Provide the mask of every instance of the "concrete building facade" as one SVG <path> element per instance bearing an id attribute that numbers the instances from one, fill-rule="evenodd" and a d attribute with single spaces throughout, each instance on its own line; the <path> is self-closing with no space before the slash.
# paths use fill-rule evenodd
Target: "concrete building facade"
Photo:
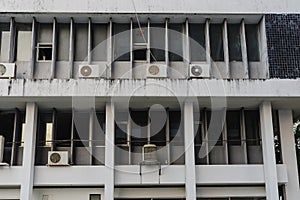
<path id="1" fill-rule="evenodd" d="M 61 200 L 65 199 L 84 200 L 170 199 L 207 200 L 298 200 L 300 195 L 298 170 L 293 125 L 300 117 L 300 13 L 300 3 L 296 0 L 260 0 L 245 2 L 235 0 L 227 2 L 196 0 L 158 2 L 154 0 L 144 1 L 58 1 L 8 0 L 0 3 L 0 200 L 14 199 L 29 200 Z"/>

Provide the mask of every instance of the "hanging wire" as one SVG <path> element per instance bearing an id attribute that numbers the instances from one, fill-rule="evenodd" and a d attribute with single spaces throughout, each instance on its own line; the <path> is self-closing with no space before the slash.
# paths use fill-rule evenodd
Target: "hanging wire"
<path id="1" fill-rule="evenodd" d="M 141 33 L 143 39 L 145 43 L 147 43 L 144 33 L 142 30 L 142 29 L 139 18 L 137 12 L 136 6 L 135 5 L 134 0 L 131 0 L 134 8 L 135 13 L 135 17 L 137 21 L 138 27 Z M 154 60 L 156 63 L 157 61 L 157 59 L 156 58 L 151 51 L 151 48 L 149 49 L 150 55 Z M 147 28 L 149 28 L 148 26 Z"/>

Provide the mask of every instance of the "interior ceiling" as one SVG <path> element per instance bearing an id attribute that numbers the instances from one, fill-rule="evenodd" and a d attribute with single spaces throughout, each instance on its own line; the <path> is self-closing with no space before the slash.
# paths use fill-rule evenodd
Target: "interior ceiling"
<path id="1" fill-rule="evenodd" d="M 21 110 L 25 110 L 26 104 L 25 102 L 36 102 L 40 109 L 48 109 L 55 108 L 63 110 L 70 109 L 73 107 L 77 108 L 86 107 L 95 108 L 98 110 L 104 110 L 106 102 L 114 102 L 116 105 L 116 110 L 125 110 L 129 107 L 133 109 L 142 109 L 150 107 L 155 104 L 159 104 L 166 108 L 173 110 L 178 110 L 182 104 L 182 102 L 188 100 L 184 98 L 156 97 L 136 97 L 132 98 L 118 97 L 115 98 L 103 97 L 96 98 L 92 97 L 77 98 L 67 97 L 28 97 L 24 98 L 16 97 L 0 97 L 0 110 L 8 110 L 12 109 L 17 108 Z M 213 99 L 221 102 L 219 105 L 227 107 L 227 109 L 238 109 L 242 108 L 249 109 L 258 109 L 259 105 L 264 101 L 271 101 L 273 109 L 289 109 L 293 110 L 294 118 L 300 118 L 300 97 L 296 98 L 272 97 L 268 98 L 264 97 L 260 97 L 256 98 L 252 97 L 229 97 L 222 99 L 224 98 Z M 198 99 L 200 109 L 201 108 L 212 108 L 212 100 L 210 97 L 202 97 Z M 189 99 L 190 100 L 196 100 L 194 99 Z"/>

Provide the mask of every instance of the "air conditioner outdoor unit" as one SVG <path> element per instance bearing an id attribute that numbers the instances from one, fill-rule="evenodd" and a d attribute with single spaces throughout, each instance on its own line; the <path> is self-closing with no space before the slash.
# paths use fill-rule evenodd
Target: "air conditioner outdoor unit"
<path id="1" fill-rule="evenodd" d="M 209 78 L 210 76 L 210 65 L 206 63 L 202 63 L 204 64 L 190 64 L 189 69 L 189 77 L 192 78 Z"/>
<path id="2" fill-rule="evenodd" d="M 14 78 L 15 76 L 15 63 L 0 63 L 0 78 Z"/>
<path id="3" fill-rule="evenodd" d="M 4 162 L 3 161 L 4 149 L 4 144 L 5 140 L 4 136 L 0 135 L 0 163 Z"/>
<path id="4" fill-rule="evenodd" d="M 147 65 L 147 77 L 154 78 L 166 78 L 167 76 L 167 66 L 162 64 L 151 64 Z"/>
<path id="5" fill-rule="evenodd" d="M 48 154 L 48 166 L 67 166 L 69 165 L 68 160 L 68 151 L 49 151 Z"/>
<path id="6" fill-rule="evenodd" d="M 143 146 L 143 162 L 146 163 L 157 162 L 157 146 L 154 144 L 147 144 Z"/>
<path id="7" fill-rule="evenodd" d="M 97 65 L 90 65 L 86 64 L 84 65 L 79 65 L 79 77 L 82 78 L 95 78 L 99 77 L 99 66 Z"/>

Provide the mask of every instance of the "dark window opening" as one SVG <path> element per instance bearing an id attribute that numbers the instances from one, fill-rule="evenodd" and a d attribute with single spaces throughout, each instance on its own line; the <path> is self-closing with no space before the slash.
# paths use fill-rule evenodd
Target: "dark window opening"
<path id="1" fill-rule="evenodd" d="M 72 113 L 70 112 L 58 112 L 57 115 L 57 121 L 56 130 L 55 141 L 56 147 L 70 147 L 71 145 L 71 138 L 72 120 Z"/>
<path id="2" fill-rule="evenodd" d="M 240 25 L 238 24 L 229 24 L 228 27 L 228 38 L 229 56 L 229 61 L 242 61 L 241 41 L 240 29 Z"/>
<path id="3" fill-rule="evenodd" d="M 147 135 L 148 125 L 148 111 L 130 111 L 131 121 L 132 119 L 131 126 L 131 139 L 132 145 L 141 146 L 145 145 L 148 141 Z"/>
<path id="4" fill-rule="evenodd" d="M 261 141 L 260 135 L 259 132 L 259 115 L 258 111 L 254 111 L 254 110 L 252 111 L 246 111 L 244 112 L 245 116 L 245 121 L 246 135 L 247 145 L 256 146 L 260 145 Z"/>
<path id="5" fill-rule="evenodd" d="M 169 33 L 168 31 L 169 37 L 169 57 L 169 61 L 183 61 L 183 36 L 182 29 L 183 25 L 181 24 L 169 24 Z"/>
<path id="6" fill-rule="evenodd" d="M 74 128 L 75 126 L 74 133 L 74 146 L 77 147 L 88 147 L 89 145 L 89 129 L 90 113 L 88 112 L 75 112 L 74 115 Z"/>
<path id="7" fill-rule="evenodd" d="M 106 24 L 93 24 L 92 27 L 92 53 L 91 51 L 93 61 L 106 61 L 107 59 L 107 33 L 108 25 Z"/>
<path id="8" fill-rule="evenodd" d="M 183 120 L 182 115 L 180 111 L 170 111 L 169 114 L 170 133 L 170 142 L 172 142 L 172 144 L 177 145 L 179 146 L 184 145 L 183 125 L 181 124 L 182 118 Z"/>
<path id="9" fill-rule="evenodd" d="M 280 164 L 284 163 L 282 161 L 281 147 L 280 134 L 279 123 L 278 112 L 279 111 L 275 110 L 273 111 L 272 112 L 273 128 L 274 135 L 275 155 L 276 160 L 276 164 Z"/>
<path id="10" fill-rule="evenodd" d="M 227 114 L 226 118 L 227 126 L 227 134 L 228 144 L 231 145 L 241 145 L 241 137 L 240 120 L 240 111 L 228 111 Z"/>
<path id="11" fill-rule="evenodd" d="M 90 194 L 89 200 L 101 200 L 101 195 L 99 194 Z"/>
<path id="12" fill-rule="evenodd" d="M 52 44 L 38 44 L 38 61 L 51 61 L 52 59 Z"/>
<path id="13" fill-rule="evenodd" d="M 190 43 L 191 61 L 206 61 L 206 54 L 205 31 L 205 25 L 203 24 L 189 24 L 189 31 Z"/>
<path id="14" fill-rule="evenodd" d="M 166 119 L 164 113 L 165 115 L 165 111 L 152 111 L 149 116 L 150 118 L 150 140 L 151 144 L 154 144 L 158 146 L 166 146 Z"/>
<path id="15" fill-rule="evenodd" d="M 133 59 L 136 61 L 146 61 L 147 59 L 147 49 L 137 49 L 133 51 Z"/>
<path id="16" fill-rule="evenodd" d="M 69 60 L 70 42 L 70 24 L 58 24 L 57 29 L 58 29 L 57 34 L 57 60 L 60 61 L 67 61 Z"/>
<path id="17" fill-rule="evenodd" d="M 165 61 L 165 25 L 163 24 L 151 24 L 150 33 L 151 40 L 150 41 L 150 56 L 151 62 L 161 61 Z"/>
<path id="18" fill-rule="evenodd" d="M 223 133 L 222 129 L 219 127 L 217 127 L 217 125 L 209 123 L 211 122 L 212 115 L 214 115 L 215 119 L 214 118 L 214 123 L 222 124 L 222 119 L 218 117 L 221 117 L 223 111 L 215 110 L 211 111 L 207 111 L 206 113 L 207 117 L 207 122 L 208 142 L 209 146 L 214 146 L 212 145 L 221 146 L 223 145 Z M 216 137 L 217 135 L 218 133 L 218 137 Z M 217 117 L 215 116 L 218 115 Z M 218 131 L 220 131 L 221 129 L 221 132 Z M 208 131 L 209 129 L 209 133 Z M 219 139 L 216 139 L 217 138 Z"/>
<path id="19" fill-rule="evenodd" d="M 247 53 L 247 57 L 250 62 L 260 61 L 259 41 L 258 34 L 259 32 L 258 25 L 254 25 L 250 24 L 249 25 L 245 25 L 246 35 Z"/>
<path id="20" fill-rule="evenodd" d="M 75 53 L 74 58 L 75 61 L 85 61 L 88 55 L 88 24 L 86 23 L 77 23 L 79 24 L 75 24 L 75 36 L 74 49 Z"/>
<path id="21" fill-rule="evenodd" d="M 213 61 L 224 61 L 224 57 L 223 40 L 223 32 L 222 25 L 220 24 L 211 24 L 210 27 L 210 41 L 211 57 Z"/>
<path id="22" fill-rule="evenodd" d="M 15 115 L 12 111 L 12 113 L 1 112 L 3 113 L 0 113 L 0 124 L 1 122 L 2 126 L 0 126 L 0 136 L 1 134 L 4 138 L 4 147 L 3 161 L 1 162 L 10 163 L 11 159 L 12 148 L 13 142 L 14 125 L 14 121 Z"/>
<path id="23" fill-rule="evenodd" d="M 130 24 L 113 24 L 113 39 L 114 57 L 114 61 L 130 61 Z"/>

